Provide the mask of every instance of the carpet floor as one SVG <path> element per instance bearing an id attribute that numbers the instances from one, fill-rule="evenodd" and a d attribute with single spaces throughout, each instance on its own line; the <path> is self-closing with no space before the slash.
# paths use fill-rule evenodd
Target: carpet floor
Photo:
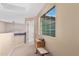
<path id="1" fill-rule="evenodd" d="M 15 48 L 14 48 L 10 56 L 40 56 L 37 54 L 35 54 L 35 49 L 34 44 L 28 45 L 30 44 L 23 44 L 19 46 Z"/>

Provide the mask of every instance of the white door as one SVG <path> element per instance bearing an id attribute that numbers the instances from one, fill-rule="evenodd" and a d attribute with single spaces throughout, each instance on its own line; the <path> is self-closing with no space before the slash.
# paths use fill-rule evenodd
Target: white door
<path id="1" fill-rule="evenodd" d="M 27 42 L 32 43 L 34 43 L 34 20 L 28 20 L 30 21 L 26 21 L 26 38 Z"/>

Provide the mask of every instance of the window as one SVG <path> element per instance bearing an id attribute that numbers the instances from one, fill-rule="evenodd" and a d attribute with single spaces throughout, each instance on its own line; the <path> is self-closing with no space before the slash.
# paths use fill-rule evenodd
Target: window
<path id="1" fill-rule="evenodd" d="M 55 37 L 55 21 L 56 11 L 56 7 L 55 6 L 52 8 L 46 13 L 42 16 L 41 17 L 41 24 L 42 30 L 41 28 L 42 34 L 42 35 L 46 35 L 50 36 Z"/>

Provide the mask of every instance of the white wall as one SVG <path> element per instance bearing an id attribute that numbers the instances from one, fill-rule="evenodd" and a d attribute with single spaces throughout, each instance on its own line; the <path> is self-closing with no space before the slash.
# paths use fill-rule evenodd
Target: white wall
<path id="1" fill-rule="evenodd" d="M 45 37 L 46 47 L 51 54 L 54 55 L 59 55 L 57 56 L 62 55 L 66 56 L 69 55 L 67 56 L 72 55 L 79 55 L 79 4 L 55 4 L 56 6 L 56 12 L 57 10 L 56 14 L 57 12 L 56 17 L 56 37 L 44 36 L 43 35 L 44 39 Z M 51 6 L 50 4 L 48 8 L 48 6 L 46 7 L 44 8 L 47 9 L 45 8 L 50 9 L 53 4 Z M 42 10 L 41 13 L 43 13 Z"/>
<path id="2" fill-rule="evenodd" d="M 8 32 L 13 32 L 14 31 L 14 27 L 12 23 L 6 23 L 5 27 L 6 26 L 5 32 L 10 33 Z"/>
<path id="3" fill-rule="evenodd" d="M 6 22 L 0 21 L 0 33 L 4 33 L 13 32 L 25 32 L 25 24 L 21 24 L 15 23 L 16 24 Z"/>
<path id="4" fill-rule="evenodd" d="M 14 27 L 14 31 L 17 32 L 25 32 L 25 28 L 26 30 L 25 25 L 26 24 L 15 24 Z"/>
<path id="5" fill-rule="evenodd" d="M 0 33 L 4 33 L 5 31 L 5 23 L 0 21 Z"/>

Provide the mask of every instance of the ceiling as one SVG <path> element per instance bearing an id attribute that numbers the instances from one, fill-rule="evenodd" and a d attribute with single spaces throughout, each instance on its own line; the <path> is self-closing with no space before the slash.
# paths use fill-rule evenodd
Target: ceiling
<path id="1" fill-rule="evenodd" d="M 0 20 L 3 21 L 11 22 L 15 21 L 17 24 L 17 22 L 20 23 L 24 23 L 25 18 L 30 17 L 34 17 L 35 16 L 40 12 L 43 7 L 44 7 L 45 3 L 0 3 Z"/>

